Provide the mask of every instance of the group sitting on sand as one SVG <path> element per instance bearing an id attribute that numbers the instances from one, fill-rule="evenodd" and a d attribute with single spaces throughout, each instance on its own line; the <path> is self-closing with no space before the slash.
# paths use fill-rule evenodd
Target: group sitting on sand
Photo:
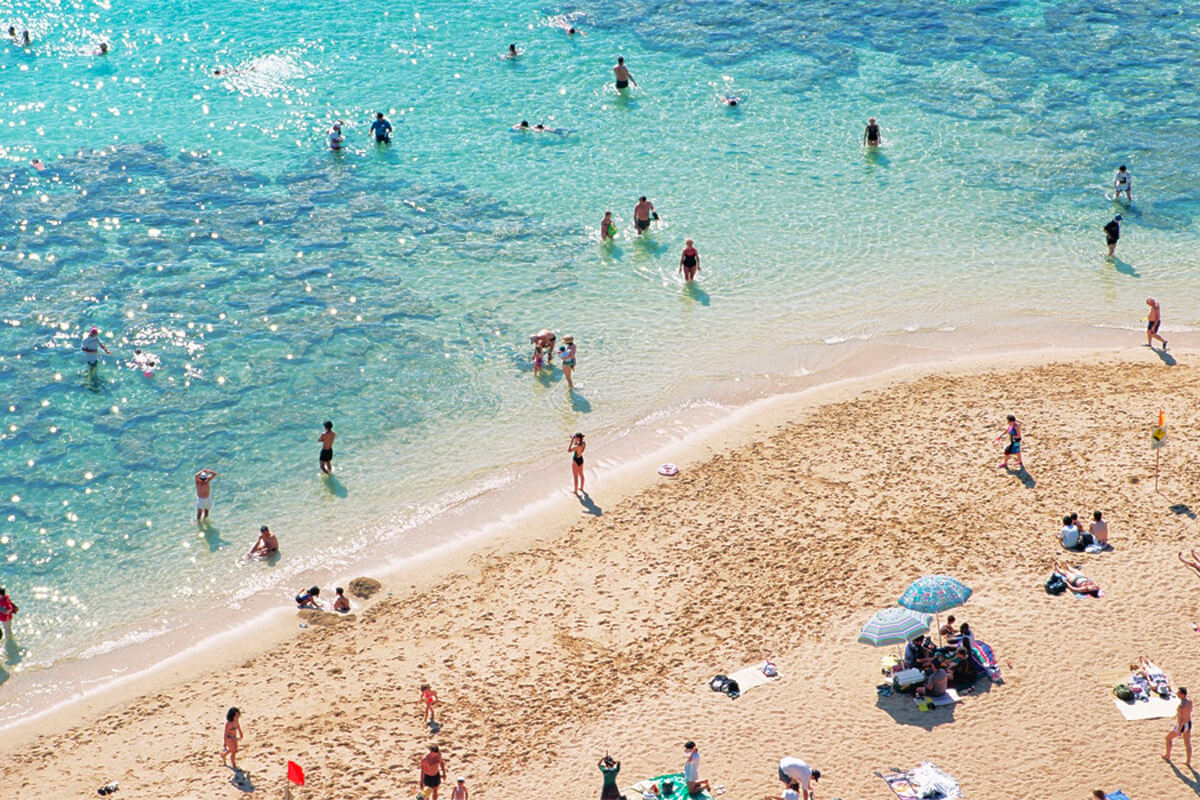
<path id="1" fill-rule="evenodd" d="M 973 684 L 980 674 L 971 654 L 971 648 L 974 644 L 974 635 L 967 623 L 963 623 L 956 632 L 953 626 L 954 618 L 952 615 L 940 630 L 947 643 L 940 647 L 934 645 L 927 635 L 921 634 L 913 638 L 906 647 L 902 667 L 921 669 L 925 677 L 923 683 L 914 684 L 914 691 L 919 696 L 940 697 L 945 695 L 950 686 L 963 687 Z"/>
<path id="2" fill-rule="evenodd" d="M 1082 530 L 1078 513 L 1072 513 L 1063 517 L 1063 526 L 1059 534 L 1060 541 L 1066 550 L 1096 552 L 1111 548 L 1108 542 L 1108 526 L 1100 510 L 1096 510 L 1086 532 Z"/>

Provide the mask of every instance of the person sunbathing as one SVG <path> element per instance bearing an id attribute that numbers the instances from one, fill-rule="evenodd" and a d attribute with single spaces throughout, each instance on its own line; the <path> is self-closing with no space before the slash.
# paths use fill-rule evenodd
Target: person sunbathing
<path id="1" fill-rule="evenodd" d="M 1192 549 L 1189 557 L 1181 550 L 1178 555 L 1180 561 L 1200 576 L 1200 556 L 1196 549 Z"/>
<path id="2" fill-rule="evenodd" d="M 1164 697 L 1169 697 L 1170 693 L 1170 686 L 1164 672 L 1159 668 L 1144 655 L 1139 657 L 1139 664 L 1146 679 L 1154 690 Z"/>
<path id="3" fill-rule="evenodd" d="M 1079 570 L 1064 562 L 1055 561 L 1054 570 L 1063 577 L 1067 584 L 1069 589 L 1073 592 L 1098 596 L 1100 592 L 1099 586 Z"/>

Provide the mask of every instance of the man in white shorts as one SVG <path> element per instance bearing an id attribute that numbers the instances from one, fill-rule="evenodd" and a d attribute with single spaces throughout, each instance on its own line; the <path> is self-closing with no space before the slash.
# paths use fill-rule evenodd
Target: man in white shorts
<path id="1" fill-rule="evenodd" d="M 786 756 L 779 761 L 778 774 L 779 778 L 786 786 L 794 782 L 799 784 L 803 800 L 815 800 L 815 791 L 810 786 L 810 782 L 818 782 L 821 776 L 820 770 L 811 768 L 806 762 L 791 756 Z"/>
<path id="2" fill-rule="evenodd" d="M 210 481 L 219 474 L 214 470 L 205 468 L 195 473 L 195 484 L 197 503 L 197 511 L 196 515 L 197 523 L 201 523 L 207 520 L 212 504 Z"/>
<path id="3" fill-rule="evenodd" d="M 1132 177 L 1125 165 L 1121 165 L 1114 176 L 1113 185 L 1116 199 L 1119 199 L 1123 191 L 1128 201 L 1132 202 L 1131 190 L 1132 188 Z"/>

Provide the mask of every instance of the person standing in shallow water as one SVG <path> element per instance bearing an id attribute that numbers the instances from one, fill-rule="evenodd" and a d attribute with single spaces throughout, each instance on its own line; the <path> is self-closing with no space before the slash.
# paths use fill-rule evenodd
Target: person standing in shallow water
<path id="1" fill-rule="evenodd" d="M 881 130 L 874 117 L 870 117 L 863 133 L 863 142 L 864 146 L 873 147 L 878 147 L 881 143 Z"/>
<path id="2" fill-rule="evenodd" d="M 685 281 L 690 282 L 694 280 L 696 274 L 700 268 L 699 254 L 694 245 L 693 240 L 687 239 L 681 255 L 679 271 L 684 277 Z"/>
<path id="3" fill-rule="evenodd" d="M 639 84 L 632 77 L 628 69 L 625 65 L 623 57 L 619 57 L 616 65 L 613 69 L 616 89 L 620 91 L 626 90 L 631 82 L 635 87 Z"/>
<path id="4" fill-rule="evenodd" d="M 322 447 L 319 454 L 319 466 L 321 471 L 327 475 L 331 474 L 332 470 L 331 464 L 333 456 L 333 445 L 336 435 L 333 429 L 333 423 L 330 421 L 324 421 L 324 431 L 319 435 L 318 440 Z"/>
<path id="5" fill-rule="evenodd" d="M 375 138 L 376 144 L 390 144 L 390 135 L 393 129 L 391 123 L 387 120 L 382 112 L 377 112 L 375 121 L 371 124 L 370 129 Z"/>
<path id="6" fill-rule="evenodd" d="M 1108 249 L 1108 258 L 1114 258 L 1115 250 L 1120 237 L 1120 223 L 1123 218 L 1120 214 L 1116 214 L 1111 221 L 1103 226 L 1106 237 L 1106 241 Z"/>

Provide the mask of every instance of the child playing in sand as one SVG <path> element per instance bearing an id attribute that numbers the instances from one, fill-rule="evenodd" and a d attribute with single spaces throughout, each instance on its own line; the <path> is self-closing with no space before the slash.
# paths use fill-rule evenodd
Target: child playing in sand
<path id="1" fill-rule="evenodd" d="M 350 612 L 350 604 L 348 600 L 344 595 L 344 591 L 342 587 L 337 587 L 335 590 L 337 596 L 333 605 L 333 610 L 342 613 Z"/>
<path id="2" fill-rule="evenodd" d="M 243 736 L 240 726 L 240 710 L 236 707 L 231 707 L 227 713 L 227 719 L 224 729 L 224 748 L 222 754 L 222 762 L 226 765 L 226 756 L 229 757 L 230 764 L 236 772 L 242 772 L 236 763 L 236 754 L 238 747 L 238 742 Z"/>
<path id="3" fill-rule="evenodd" d="M 437 694 L 428 684 L 421 684 L 420 689 L 421 699 L 424 704 L 424 717 L 423 722 L 427 724 L 435 721 L 434 706 L 439 702 Z"/>

